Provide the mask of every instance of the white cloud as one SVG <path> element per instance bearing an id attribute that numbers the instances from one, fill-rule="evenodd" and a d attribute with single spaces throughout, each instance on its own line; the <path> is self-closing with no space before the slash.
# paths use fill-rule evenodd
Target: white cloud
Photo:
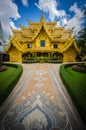
<path id="1" fill-rule="evenodd" d="M 0 18 L 2 25 L 3 30 L 5 39 L 8 40 L 9 34 L 11 34 L 11 30 L 9 24 L 12 23 L 14 24 L 12 20 L 13 17 L 14 20 L 18 20 L 16 19 L 20 18 L 20 14 L 18 12 L 18 8 L 16 4 L 11 0 L 4 0 L 0 1 Z M 15 25 L 14 26 L 15 28 Z"/>
<path id="2" fill-rule="evenodd" d="M 12 29 L 17 29 L 17 28 L 14 23 L 13 21 L 10 21 L 9 26 L 10 24 L 10 27 L 14 28 Z"/>
<path id="3" fill-rule="evenodd" d="M 21 0 L 22 4 L 25 6 L 29 6 L 28 1 L 29 0 Z"/>
<path id="4" fill-rule="evenodd" d="M 84 23 L 84 18 L 83 20 L 84 16 L 83 11 L 80 10 L 82 9 L 79 9 L 76 3 L 74 5 L 70 7 L 70 11 L 73 12 L 74 12 L 74 16 L 68 21 L 66 29 L 70 29 L 74 27 L 73 35 L 77 35 L 78 33 L 82 28 L 82 24 Z"/>
<path id="5" fill-rule="evenodd" d="M 73 29 L 71 28 L 75 27 L 73 34 L 76 35 L 74 34 L 78 35 L 77 34 L 82 28 L 82 23 L 84 22 L 83 17 L 84 19 L 83 11 L 81 11 L 81 8 L 80 10 L 75 2 L 75 4 L 71 6 L 69 10 L 71 11 L 69 12 L 74 12 L 74 14 L 72 18 L 69 18 L 69 20 L 68 20 L 69 14 L 66 14 L 65 10 L 58 10 L 58 3 L 59 5 L 58 1 L 54 0 L 39 0 L 39 2 L 34 4 L 38 7 L 38 8 L 44 12 L 49 14 L 49 19 L 52 21 L 56 19 L 58 20 L 57 24 L 58 22 L 57 26 L 65 26 L 63 25 L 67 24 L 66 29 Z"/>
<path id="6" fill-rule="evenodd" d="M 11 22 L 9 24 L 10 28 L 20 30 L 20 26 L 19 28 L 16 27 L 13 21 L 9 21 Z"/>
<path id="7" fill-rule="evenodd" d="M 38 8 L 44 12 L 49 13 L 49 19 L 53 21 L 54 20 L 57 18 L 58 19 L 60 19 L 59 23 L 57 24 L 62 25 L 65 23 L 65 25 L 67 21 L 67 17 L 65 16 L 67 16 L 65 10 L 57 10 L 57 8 L 58 4 L 56 0 L 39 0 L 38 5 L 36 2 L 35 4 Z"/>

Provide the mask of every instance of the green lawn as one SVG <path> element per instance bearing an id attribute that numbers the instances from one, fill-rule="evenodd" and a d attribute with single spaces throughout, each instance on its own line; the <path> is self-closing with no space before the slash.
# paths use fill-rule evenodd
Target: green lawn
<path id="1" fill-rule="evenodd" d="M 0 72 L 0 105 L 2 105 L 2 104 L 8 96 L 16 84 L 20 77 L 22 73 L 23 69 L 21 65 L 11 64 L 4 64 L 7 66 L 7 70 Z"/>
<path id="2" fill-rule="evenodd" d="M 73 71 L 71 66 L 73 65 L 67 65 L 69 67 L 65 67 L 67 66 L 65 65 L 61 65 L 60 70 L 61 77 L 69 93 L 72 98 L 72 99 L 74 102 L 77 108 L 77 109 L 81 116 L 84 122 L 86 121 L 86 73 L 82 73 L 74 71 Z"/>

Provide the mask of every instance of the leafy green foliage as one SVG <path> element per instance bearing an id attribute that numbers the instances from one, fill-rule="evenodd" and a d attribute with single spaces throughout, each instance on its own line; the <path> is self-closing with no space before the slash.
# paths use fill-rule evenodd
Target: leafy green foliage
<path id="1" fill-rule="evenodd" d="M 78 39 L 76 40 L 79 47 L 81 47 L 81 53 L 84 55 L 86 55 L 86 28 L 84 28 L 84 29 L 80 31 L 78 35 L 80 35 L 76 38 Z"/>
<path id="2" fill-rule="evenodd" d="M 48 57 L 31 57 L 22 61 L 24 62 L 22 63 L 38 63 L 36 62 L 45 63 L 45 62 L 52 63 L 61 63 L 63 61 L 57 57 L 50 57 L 52 58 Z"/>
<path id="3" fill-rule="evenodd" d="M 86 24 L 85 24 L 83 29 L 79 32 L 78 31 L 78 36 L 76 36 L 76 41 L 78 45 L 81 49 L 81 56 L 82 56 L 86 55 Z M 86 22 L 86 7 L 85 5 L 83 9 L 84 14 L 84 18 Z"/>
<path id="4" fill-rule="evenodd" d="M 72 68 L 73 70 L 78 72 L 85 73 L 86 73 L 86 65 L 84 64 L 80 65 L 73 65 Z"/>
<path id="5" fill-rule="evenodd" d="M 0 105 L 3 103 L 10 93 L 16 84 L 20 77 L 22 73 L 23 69 L 21 65 L 11 64 L 5 64 L 7 67 L 8 68 L 4 71 L 0 72 Z"/>
<path id="6" fill-rule="evenodd" d="M 82 73 L 78 72 L 72 70 L 72 66 L 75 64 L 69 64 L 65 65 L 61 65 L 60 70 L 60 74 L 64 84 L 66 87 L 76 106 L 78 111 L 80 114 L 84 122 L 86 123 L 86 119 L 85 121 L 86 117 L 86 73 Z"/>

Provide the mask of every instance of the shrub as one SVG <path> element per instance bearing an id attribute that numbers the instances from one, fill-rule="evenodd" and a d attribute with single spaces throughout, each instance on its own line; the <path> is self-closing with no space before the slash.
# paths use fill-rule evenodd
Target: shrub
<path id="1" fill-rule="evenodd" d="M 86 67 L 82 66 L 81 66 L 76 65 L 72 66 L 72 69 L 75 71 L 79 72 L 86 73 Z"/>
<path id="2" fill-rule="evenodd" d="M 23 63 L 37 63 L 39 61 L 37 60 L 23 60 Z"/>
<path id="3" fill-rule="evenodd" d="M 70 95 L 77 108 L 78 111 L 82 118 L 85 123 L 86 123 L 86 100 L 85 102 L 86 96 L 86 74 L 84 73 L 80 73 L 72 70 L 72 66 L 76 66 L 77 65 L 78 67 L 78 64 L 67 64 L 65 65 L 66 64 L 60 66 L 60 73 L 62 80 Z"/>
<path id="4" fill-rule="evenodd" d="M 7 66 L 3 65 L 1 66 L 0 67 L 0 72 L 3 71 L 7 69 Z"/>
<path id="5" fill-rule="evenodd" d="M 2 104 L 11 92 L 19 79 L 23 71 L 23 67 L 21 65 L 13 64 L 3 64 L 6 65 L 8 68 L 5 72 L 1 72 L 4 74 L 0 75 L 0 77 L 2 77 L 0 80 L 0 106 Z M 14 68 L 14 69 L 9 70 L 9 68 Z"/>
<path id="6" fill-rule="evenodd" d="M 62 63 L 62 61 L 60 60 L 47 60 L 48 63 Z"/>

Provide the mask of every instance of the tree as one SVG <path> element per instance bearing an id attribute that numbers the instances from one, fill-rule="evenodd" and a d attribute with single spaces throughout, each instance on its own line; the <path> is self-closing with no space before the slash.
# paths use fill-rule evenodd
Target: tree
<path id="1" fill-rule="evenodd" d="M 86 54 L 86 28 L 82 29 L 79 33 L 78 31 L 78 36 L 76 36 L 76 42 L 79 48 L 81 48 L 81 51 L 80 56 L 85 56 Z"/>
<path id="2" fill-rule="evenodd" d="M 81 49 L 81 55 L 84 55 L 82 56 L 86 55 L 86 27 L 84 27 L 81 31 L 78 32 L 78 36 L 76 36 L 76 40 L 77 44 Z M 86 18 L 86 7 L 85 5 L 83 9 L 84 13 L 84 18 Z M 86 26 L 86 24 L 84 25 Z M 85 20 L 86 22 L 86 19 Z"/>

